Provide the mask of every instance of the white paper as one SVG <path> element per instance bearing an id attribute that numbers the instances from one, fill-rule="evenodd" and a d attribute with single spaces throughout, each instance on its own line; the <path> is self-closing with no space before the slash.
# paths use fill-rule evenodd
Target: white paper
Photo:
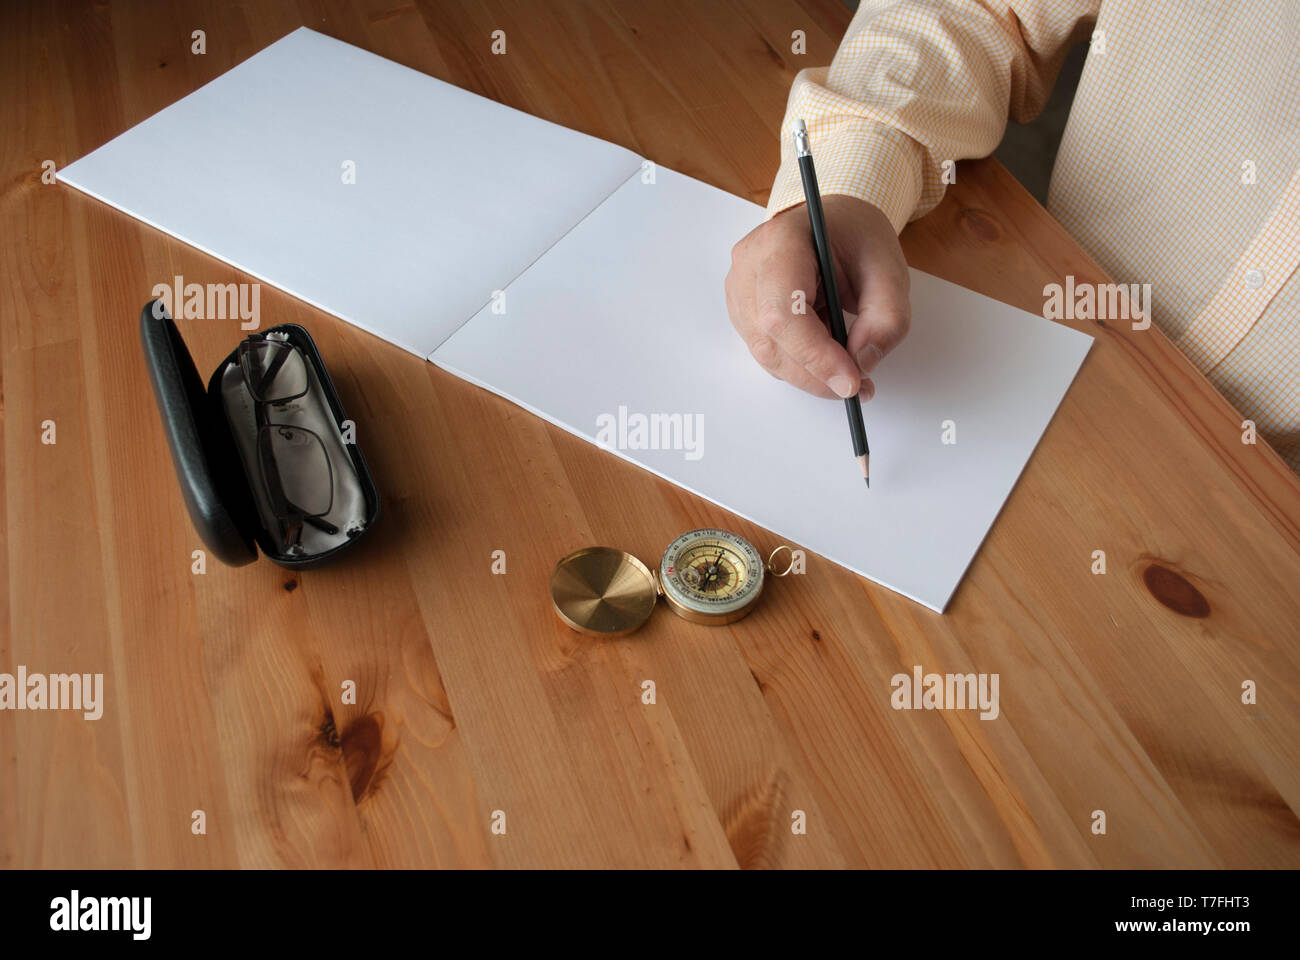
<path id="1" fill-rule="evenodd" d="M 703 416 L 699 449 L 617 449 L 612 451 L 802 546 L 939 611 L 944 609 L 1089 349 L 1092 338 L 918 271 L 912 271 L 913 324 L 909 337 L 877 369 L 877 397 L 863 407 L 871 448 L 871 488 L 866 489 L 853 456 L 843 402 L 810 397 L 765 374 L 728 323 L 723 287 L 732 244 L 762 220 L 762 208 L 661 167 L 653 185 L 630 180 L 507 289 L 505 315 L 483 310 L 432 354 L 431 361 L 595 443 L 601 415 L 629 423 L 632 414 Z M 944 422 L 954 424 L 956 443 L 943 443 Z"/>
<path id="2" fill-rule="evenodd" d="M 60 171 L 59 179 L 274 286 L 423 357 L 641 166 L 641 159 L 629 151 L 501 105 L 306 28 L 300 28 L 198 90 Z M 356 183 L 343 182 L 350 161 Z"/>
<path id="3" fill-rule="evenodd" d="M 864 412 L 872 447 L 872 487 L 865 489 L 852 456 L 843 404 L 807 396 L 761 372 L 729 325 L 722 289 L 732 244 L 762 220 L 762 208 L 658 166 L 654 184 L 642 183 L 636 154 L 486 100 L 303 28 L 60 172 L 62 180 L 316 306 L 510 399 L 576 435 L 595 441 L 602 414 L 634 426 L 637 414 L 704 418 L 697 460 L 694 449 L 618 449 L 614 452 L 805 547 L 938 610 L 944 609 L 1091 345 L 1090 337 L 913 271 L 913 331 L 874 375 L 878 392 Z M 505 288 L 505 314 L 492 312 L 490 298 Z M 957 443 L 942 443 L 945 420 L 954 423 Z M 344 162 L 355 163 L 355 184 L 343 183 Z"/>

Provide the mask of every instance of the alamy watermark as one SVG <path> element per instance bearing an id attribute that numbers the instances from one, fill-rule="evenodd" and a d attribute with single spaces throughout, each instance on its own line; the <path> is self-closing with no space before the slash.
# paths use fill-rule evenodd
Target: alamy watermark
<path id="1" fill-rule="evenodd" d="M 152 288 L 152 296 L 163 305 L 172 318 L 219 320 L 240 319 L 240 329 L 255 330 L 260 326 L 260 283 L 201 284 L 197 283 L 185 283 L 182 276 L 176 275 L 171 284 L 159 283 Z"/>
<path id="2" fill-rule="evenodd" d="M 934 673 L 924 674 L 921 665 L 915 665 L 912 674 L 898 673 L 891 678 L 891 706 L 896 710 L 954 710 L 979 709 L 981 721 L 996 719 L 999 714 L 999 674 L 940 674 Z"/>
<path id="3" fill-rule="evenodd" d="M 686 460 L 693 461 L 701 459 L 703 455 L 704 418 L 702 413 L 689 414 L 675 413 L 629 413 L 627 406 L 620 405 L 616 414 L 606 413 L 599 414 L 596 419 L 596 443 L 609 449 L 626 450 L 682 450 Z"/>
<path id="4" fill-rule="evenodd" d="M 0 710 L 81 710 L 85 720 L 98 720 L 103 714 L 103 674 L 51 674 L 29 673 L 25 665 L 18 665 L 17 674 L 0 673 Z"/>
<path id="5" fill-rule="evenodd" d="M 1070 319 L 1127 320 L 1132 321 L 1132 330 L 1144 330 L 1150 327 L 1152 284 L 1109 284 L 1077 283 L 1072 275 L 1067 275 L 1064 285 L 1055 283 L 1046 284 L 1043 289 L 1044 302 L 1043 317 L 1052 320 Z"/>
<path id="6" fill-rule="evenodd" d="M 73 932 L 86 931 L 109 932 L 119 931 L 130 932 L 134 940 L 148 940 L 151 935 L 151 897 L 84 897 L 74 888 L 68 897 L 56 897 L 51 900 L 50 930 L 58 932 Z"/>

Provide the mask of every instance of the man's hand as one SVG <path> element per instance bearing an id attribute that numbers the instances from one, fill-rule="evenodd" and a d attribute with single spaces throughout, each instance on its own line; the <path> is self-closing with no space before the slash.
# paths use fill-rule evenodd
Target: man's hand
<path id="1" fill-rule="evenodd" d="M 865 401 L 875 394 L 869 375 L 883 356 L 902 340 L 910 326 L 909 273 L 893 227 L 880 209 L 857 198 L 828 194 L 822 199 L 836 272 L 836 283 L 845 312 L 859 315 L 849 332 L 847 352 L 834 341 L 823 318 L 825 305 L 807 211 L 803 204 L 781 212 L 736 243 L 725 285 L 730 318 L 754 357 L 769 373 L 819 397 L 850 397 L 859 392 Z M 795 292 L 802 291 L 806 307 L 801 314 Z"/>

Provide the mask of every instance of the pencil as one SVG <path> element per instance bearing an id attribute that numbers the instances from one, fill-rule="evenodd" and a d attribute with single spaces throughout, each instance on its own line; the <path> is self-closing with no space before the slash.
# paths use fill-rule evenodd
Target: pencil
<path id="1" fill-rule="evenodd" d="M 847 348 L 847 334 L 837 287 L 828 235 L 805 122 L 801 119 L 796 122 L 793 135 L 816 251 L 832 336 L 841 347 Z M 869 470 L 869 449 L 859 396 L 844 398 L 854 453 L 867 486 L 870 487 Z"/>

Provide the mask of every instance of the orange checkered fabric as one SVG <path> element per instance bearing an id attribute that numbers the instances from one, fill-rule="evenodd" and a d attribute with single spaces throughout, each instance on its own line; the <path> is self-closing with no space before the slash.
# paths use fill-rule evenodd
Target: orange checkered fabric
<path id="1" fill-rule="evenodd" d="M 802 201 L 802 189 L 789 133 L 796 118 L 807 122 L 822 192 L 855 196 L 874 203 L 899 229 L 940 202 L 950 161 L 989 155 L 1001 140 L 1008 118 L 1024 123 L 1042 110 L 1067 50 L 1079 41 L 1089 43 L 1087 60 L 1054 168 L 1047 207 L 1118 282 L 1151 284 L 1151 321 L 1169 335 L 1296 471 L 1300 472 L 1300 69 L 1300 1 L 1280 0 L 863 0 L 831 65 L 801 71 L 792 89 L 782 133 L 782 162 L 768 205 L 769 216 Z"/>

